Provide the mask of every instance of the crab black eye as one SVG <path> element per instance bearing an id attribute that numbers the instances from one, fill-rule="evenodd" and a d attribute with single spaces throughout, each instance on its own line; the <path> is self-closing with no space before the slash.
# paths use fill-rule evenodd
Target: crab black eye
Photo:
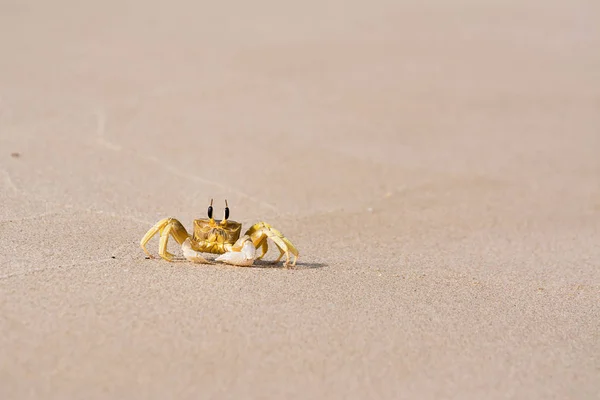
<path id="1" fill-rule="evenodd" d="M 226 205 L 225 210 L 225 219 L 226 221 L 229 217 L 229 209 L 228 204 L 226 199 L 225 201 Z"/>
<path id="2" fill-rule="evenodd" d="M 211 203 L 208 208 L 208 215 L 209 219 L 212 219 L 213 215 L 212 199 L 211 198 Z"/>

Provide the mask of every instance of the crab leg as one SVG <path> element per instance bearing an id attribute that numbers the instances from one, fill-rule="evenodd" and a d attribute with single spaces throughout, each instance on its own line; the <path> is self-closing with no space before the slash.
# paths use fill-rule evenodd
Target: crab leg
<path id="1" fill-rule="evenodd" d="M 265 236 L 260 242 L 256 244 L 256 249 L 261 248 L 261 254 L 255 258 L 258 259 L 258 260 L 263 258 L 266 254 L 268 251 L 268 246 L 267 239 Z"/>
<path id="2" fill-rule="evenodd" d="M 282 250 L 278 248 L 280 252 L 280 254 L 276 260 L 272 262 L 275 264 L 277 264 L 285 254 L 286 253 Z M 295 265 L 295 260 L 294 263 L 293 265 Z"/>
<path id="3" fill-rule="evenodd" d="M 164 218 L 156 223 L 144 236 L 139 244 L 143 250 L 149 257 L 153 257 L 146 248 L 146 244 L 150 241 L 153 236 L 160 232 L 159 251 L 159 255 L 167 261 L 172 261 L 173 255 L 167 251 L 167 247 L 169 236 L 170 235 L 181 245 L 185 240 L 189 238 L 189 235 L 185 228 L 177 219 L 171 218 Z"/>
<path id="4" fill-rule="evenodd" d="M 257 256 L 255 260 L 261 260 L 268 251 L 268 245 L 267 236 L 264 236 L 260 243 L 256 245 L 256 249 L 261 248 L 261 255 Z M 277 259 L 272 262 L 273 264 L 277 264 L 285 254 L 285 253 L 281 248 L 277 247 L 278 251 L 279 250 L 280 254 Z"/>
<path id="5" fill-rule="evenodd" d="M 152 228 L 150 228 L 141 240 L 140 245 L 145 254 L 151 258 L 155 257 L 147 250 L 146 245 L 156 233 L 158 233 L 167 223 L 169 219 L 170 218 L 164 218 L 156 223 Z"/>
<path id="6" fill-rule="evenodd" d="M 274 236 L 269 236 L 269 237 L 277 246 L 279 248 L 281 253 L 276 262 L 278 262 L 282 257 L 284 255 L 286 256 L 286 260 L 284 264 L 285 266 L 289 265 L 290 260 L 289 249 L 285 242 L 280 237 Z M 293 266 L 295 266 L 297 258 L 297 256 L 296 256 L 293 263 Z"/>
<path id="7" fill-rule="evenodd" d="M 169 235 L 171 233 L 172 229 L 172 225 L 168 224 L 161 232 L 161 234 L 159 242 L 159 256 L 160 256 L 164 259 L 170 261 L 172 261 L 174 255 L 170 253 L 167 251 L 167 247 Z"/>
<path id="8" fill-rule="evenodd" d="M 259 222 L 254 225 L 245 233 L 251 237 L 253 242 L 257 244 L 261 243 L 263 240 L 270 239 L 277 245 L 281 253 L 276 262 L 278 262 L 284 254 L 286 257 L 286 261 L 284 262 L 284 266 L 288 266 L 290 262 L 290 253 L 293 255 L 294 259 L 291 266 L 295 266 L 299 255 L 298 251 L 292 243 L 279 231 L 267 223 L 263 222 Z"/>

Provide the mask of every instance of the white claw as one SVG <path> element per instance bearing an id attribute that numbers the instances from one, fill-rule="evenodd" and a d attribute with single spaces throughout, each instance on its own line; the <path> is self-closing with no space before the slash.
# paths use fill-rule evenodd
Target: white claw
<path id="1" fill-rule="evenodd" d="M 201 253 L 196 251 L 192 249 L 191 242 L 189 238 L 188 238 L 182 243 L 181 247 L 183 252 L 184 257 L 188 260 L 197 263 L 209 263 L 209 261 L 204 258 L 201 254 Z"/>
<path id="2" fill-rule="evenodd" d="M 249 266 L 253 264 L 255 257 L 256 250 L 251 240 L 247 240 L 244 244 L 240 252 L 234 251 L 227 252 L 216 258 L 216 261 L 221 261 L 230 264 L 240 266 Z"/>

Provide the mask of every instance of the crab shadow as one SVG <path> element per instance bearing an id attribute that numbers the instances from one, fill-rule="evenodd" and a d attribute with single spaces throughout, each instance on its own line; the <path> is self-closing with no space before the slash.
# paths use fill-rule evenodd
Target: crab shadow
<path id="1" fill-rule="evenodd" d="M 280 262 L 275 264 L 271 261 L 256 260 L 253 265 L 244 268 L 274 269 L 287 269 L 294 270 L 317 269 L 327 267 L 328 265 L 323 263 L 305 262 L 297 262 L 295 266 L 291 266 L 287 267 Z"/>
<path id="2" fill-rule="evenodd" d="M 242 267 L 238 267 L 224 263 L 214 261 L 212 258 L 209 263 L 204 265 L 211 265 L 216 266 L 240 268 L 259 269 L 279 269 L 286 270 L 284 269 L 295 270 L 303 270 L 324 268 L 328 266 L 328 265 L 324 263 L 308 262 L 299 262 L 294 266 L 290 266 L 288 267 L 284 266 L 282 262 L 274 263 L 273 261 L 255 260 L 253 265 L 249 266 Z M 176 256 L 171 262 L 176 263 L 189 264 L 190 262 L 184 258 Z M 146 257 L 147 261 L 151 258 Z M 155 257 L 154 260 L 158 260 Z"/>

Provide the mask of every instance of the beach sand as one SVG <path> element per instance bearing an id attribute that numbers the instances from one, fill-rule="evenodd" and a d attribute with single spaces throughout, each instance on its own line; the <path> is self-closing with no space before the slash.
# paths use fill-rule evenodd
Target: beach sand
<path id="1" fill-rule="evenodd" d="M 599 399 L 600 393 L 600 53 L 599 5 L 590 1 L 442 1 L 417 2 L 269 1 L 211 3 L 142 1 L 4 1 L 0 3 L 0 211 L 0 399 L 246 399 Z M 190 228 L 194 218 L 204 218 L 211 197 L 218 217 L 228 199 L 232 217 L 246 226 L 265 220 L 283 232 L 301 251 L 295 270 L 260 263 L 251 268 L 145 259 L 138 242 L 155 221 L 171 215 Z M 159 242 L 154 238 L 148 247 L 156 255 Z"/>

